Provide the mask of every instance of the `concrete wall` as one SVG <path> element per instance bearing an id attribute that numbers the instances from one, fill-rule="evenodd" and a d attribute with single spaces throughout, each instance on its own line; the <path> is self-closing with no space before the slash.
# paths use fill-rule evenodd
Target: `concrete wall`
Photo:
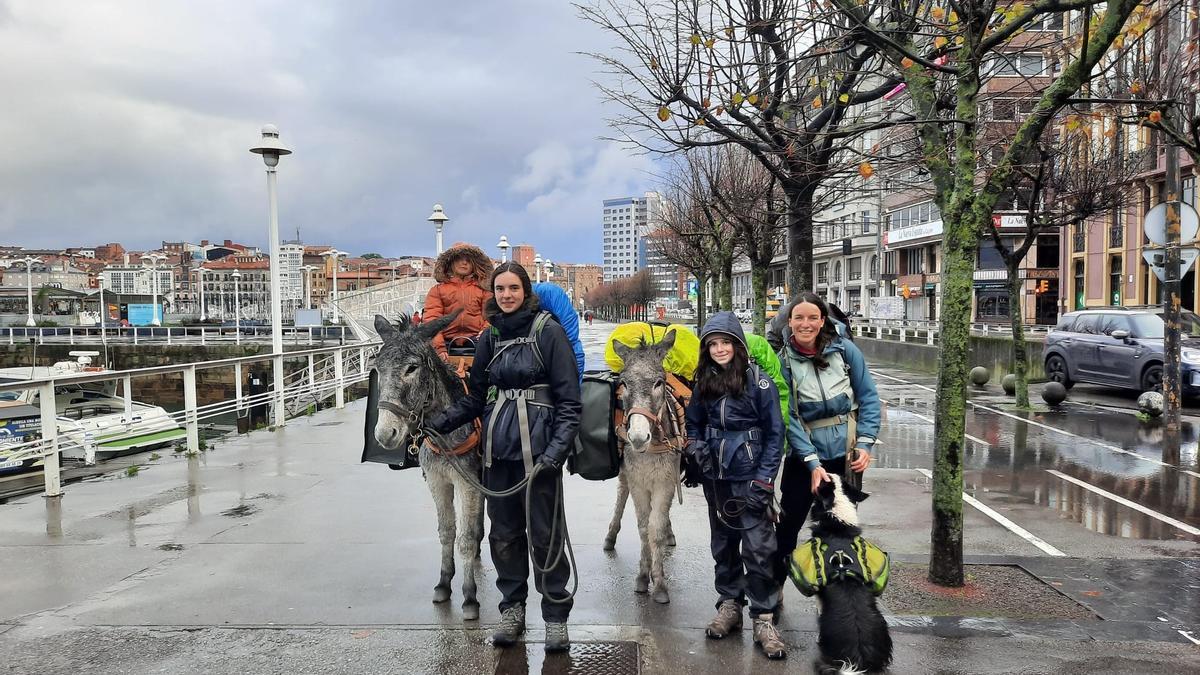
<path id="1" fill-rule="evenodd" d="M 932 373 L 937 371 L 940 354 L 939 347 L 922 343 L 881 340 L 858 337 L 854 342 L 863 352 L 869 364 L 893 365 L 914 370 Z M 1011 340 L 1004 338 L 971 336 L 969 367 L 986 366 L 992 373 L 992 382 L 999 382 L 1000 378 L 1011 371 Z M 1038 340 L 1026 340 L 1029 360 L 1029 380 L 1034 381 L 1044 380 L 1043 342 Z"/>

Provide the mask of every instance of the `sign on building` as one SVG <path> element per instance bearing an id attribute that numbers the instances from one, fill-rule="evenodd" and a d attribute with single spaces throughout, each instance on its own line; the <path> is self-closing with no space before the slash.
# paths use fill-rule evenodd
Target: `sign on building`
<path id="1" fill-rule="evenodd" d="M 155 317 L 154 309 L 154 305 L 149 303 L 143 304 L 128 304 L 127 309 L 127 319 L 131 325 L 138 326 L 147 326 L 152 324 Z M 162 312 L 161 304 L 159 307 L 159 316 L 161 321 Z"/>
<path id="2" fill-rule="evenodd" d="M 879 319 L 904 319 L 904 299 L 899 296 L 883 296 L 869 298 L 868 307 L 870 318 Z"/>

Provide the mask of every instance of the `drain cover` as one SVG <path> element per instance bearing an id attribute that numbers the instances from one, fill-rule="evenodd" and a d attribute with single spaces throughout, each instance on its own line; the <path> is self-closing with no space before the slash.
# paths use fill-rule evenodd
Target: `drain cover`
<path id="1" fill-rule="evenodd" d="M 639 675 L 639 650 L 637 642 L 617 641 L 613 642 L 572 642 L 569 652 L 562 654 L 545 654 L 540 643 L 527 644 L 525 649 L 508 649 L 501 652 L 495 668 L 495 675 L 511 675 L 540 672 L 544 674 L 565 675 Z"/>

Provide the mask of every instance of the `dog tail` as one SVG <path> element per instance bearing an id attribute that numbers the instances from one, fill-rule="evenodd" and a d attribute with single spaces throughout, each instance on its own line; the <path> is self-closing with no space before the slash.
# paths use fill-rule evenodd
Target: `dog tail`
<path id="1" fill-rule="evenodd" d="M 827 662 L 823 660 L 818 660 L 816 664 L 816 669 L 819 675 L 864 675 L 867 671 L 860 669 L 853 663 L 849 661 L 840 661 Z"/>

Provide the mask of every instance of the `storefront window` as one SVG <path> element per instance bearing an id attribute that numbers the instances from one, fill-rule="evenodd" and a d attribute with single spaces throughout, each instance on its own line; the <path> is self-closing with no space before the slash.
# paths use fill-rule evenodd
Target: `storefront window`
<path id="1" fill-rule="evenodd" d="M 1074 309 L 1083 309 L 1085 306 L 1085 274 L 1084 261 L 1078 260 L 1074 262 L 1074 271 L 1073 275 L 1074 279 Z"/>
<path id="2" fill-rule="evenodd" d="M 1110 305 L 1116 306 L 1121 304 L 1122 261 L 1120 256 L 1114 256 L 1110 258 L 1109 273 L 1109 287 Z"/>
<path id="3" fill-rule="evenodd" d="M 1009 307 L 1010 297 L 1006 291 L 981 291 L 977 299 L 977 312 L 979 320 L 985 321 L 1005 319 L 1009 318 Z"/>

